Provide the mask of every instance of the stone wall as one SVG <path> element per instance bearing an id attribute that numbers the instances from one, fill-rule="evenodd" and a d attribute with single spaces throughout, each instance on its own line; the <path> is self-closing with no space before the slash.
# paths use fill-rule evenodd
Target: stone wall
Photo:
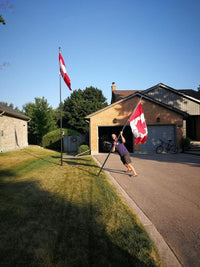
<path id="1" fill-rule="evenodd" d="M 10 117 L 5 115 L 1 115 L 3 116 L 0 116 L 0 152 L 4 152 L 18 149 L 23 148 L 28 146 L 28 140 L 27 125 L 27 121 L 18 118 Z"/>

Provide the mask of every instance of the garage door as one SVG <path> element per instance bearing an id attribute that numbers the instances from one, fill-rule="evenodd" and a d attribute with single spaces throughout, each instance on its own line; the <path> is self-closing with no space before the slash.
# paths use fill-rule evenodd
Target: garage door
<path id="1" fill-rule="evenodd" d="M 109 144 L 113 142 L 111 135 L 114 133 L 118 136 L 123 127 L 123 125 L 121 126 L 99 126 L 98 129 L 99 147 L 99 152 L 102 153 L 102 152 L 105 153 L 109 152 L 110 149 Z M 133 135 L 130 126 L 126 126 L 123 132 L 124 138 L 125 136 L 126 141 L 125 145 L 130 153 L 134 152 L 133 151 Z"/>
<path id="2" fill-rule="evenodd" d="M 168 142 L 169 138 L 175 145 L 176 141 L 175 126 L 173 125 L 154 125 L 148 126 L 147 124 L 148 132 L 148 137 L 146 143 L 141 145 L 140 147 L 140 151 L 142 152 L 151 153 L 155 153 L 156 147 L 160 144 L 159 139 L 161 139 L 166 142 Z"/>

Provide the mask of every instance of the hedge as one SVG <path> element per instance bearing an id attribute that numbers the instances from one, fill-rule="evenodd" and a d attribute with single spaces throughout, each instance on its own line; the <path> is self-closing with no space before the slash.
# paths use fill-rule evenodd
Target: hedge
<path id="1" fill-rule="evenodd" d="M 56 129 L 56 130 L 50 132 L 43 136 L 42 141 L 42 146 L 46 148 L 58 150 L 60 150 L 60 129 Z M 73 135 L 78 136 L 81 134 L 75 130 L 63 128 L 65 129 L 63 129 L 64 135 Z"/>
<path id="2" fill-rule="evenodd" d="M 79 146 L 78 150 L 78 154 L 90 155 L 88 154 L 90 154 L 89 147 L 90 146 L 86 145 L 83 144 Z"/>

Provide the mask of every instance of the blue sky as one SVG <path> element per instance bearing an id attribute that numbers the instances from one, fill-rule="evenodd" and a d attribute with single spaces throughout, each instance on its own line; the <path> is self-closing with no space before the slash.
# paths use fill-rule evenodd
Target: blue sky
<path id="1" fill-rule="evenodd" d="M 0 0 L 0 11 L 7 25 L 0 24 L 0 101 L 12 103 L 21 109 L 23 105 L 29 102 L 34 102 L 35 97 L 45 97 L 50 105 L 55 109 L 59 104 L 59 71 L 58 52 L 60 47 L 66 66 L 73 90 L 93 86 L 101 89 L 109 104 L 111 97 L 111 85 L 114 80 L 118 90 L 141 90 L 146 89 L 161 82 L 176 89 L 192 89 L 196 90 L 200 83 L 200 0 L 62 0 L 58 1 L 44 0 Z M 62 100 L 66 99 L 71 93 L 62 80 Z"/>

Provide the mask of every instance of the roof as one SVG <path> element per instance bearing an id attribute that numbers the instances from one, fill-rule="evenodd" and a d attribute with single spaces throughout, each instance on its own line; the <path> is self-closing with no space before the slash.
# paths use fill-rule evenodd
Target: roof
<path id="1" fill-rule="evenodd" d="M 29 121 L 31 118 L 25 115 L 24 115 L 21 113 L 2 103 L 0 103 L 0 115 L 5 115 L 21 119 L 27 121 Z"/>
<path id="2" fill-rule="evenodd" d="M 196 91 L 191 89 L 179 89 L 178 91 L 193 98 L 195 98 L 199 100 L 200 100 L 200 91 Z"/>
<path id="3" fill-rule="evenodd" d="M 127 100 L 132 98 L 136 96 L 150 101 L 164 107 L 167 109 L 168 109 L 180 114 L 186 118 L 188 115 L 187 113 L 176 108 L 172 106 L 170 106 L 154 99 L 154 98 L 149 97 L 148 95 L 144 95 L 141 93 L 137 91 L 135 93 L 128 96 L 109 105 L 93 113 L 92 113 L 85 117 L 86 119 L 90 119 L 93 116 L 113 106 Z"/>
<path id="4" fill-rule="evenodd" d="M 137 92 L 142 93 L 143 95 L 159 87 L 166 89 L 173 92 L 174 93 L 185 97 L 189 99 L 198 103 L 200 102 L 200 91 L 196 91 L 191 89 L 175 89 L 166 85 L 162 83 L 158 83 L 158 84 L 145 90 L 116 90 L 112 91 L 112 96 L 111 103 L 113 103 L 129 96 Z"/>
<path id="5" fill-rule="evenodd" d="M 134 90 L 115 90 L 113 91 L 112 92 L 112 96 L 111 103 L 113 103 L 122 99 L 133 94 L 137 92 L 141 92 L 140 91 Z"/>
<path id="6" fill-rule="evenodd" d="M 186 89 L 182 90 L 180 89 L 178 90 L 168 86 L 162 83 L 160 83 L 150 88 L 143 91 L 141 92 L 144 94 L 145 94 L 153 90 L 158 87 L 166 89 L 176 94 L 191 100 L 195 102 L 200 103 L 200 99 L 198 97 L 194 97 L 188 92 L 192 91 L 197 93 L 199 93 L 191 89 Z"/>

